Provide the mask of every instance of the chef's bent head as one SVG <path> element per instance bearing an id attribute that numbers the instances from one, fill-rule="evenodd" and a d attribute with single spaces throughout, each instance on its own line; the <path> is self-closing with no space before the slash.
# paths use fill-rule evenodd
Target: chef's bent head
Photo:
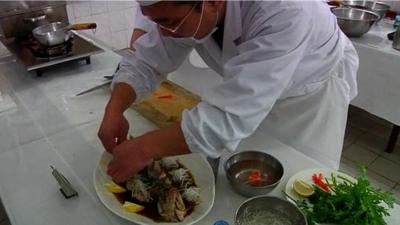
<path id="1" fill-rule="evenodd" d="M 147 17 L 157 24 L 162 35 L 180 38 L 192 38 L 199 40 L 206 38 L 215 30 L 217 25 L 221 22 L 224 11 L 225 3 L 224 1 L 138 1 L 140 5 L 143 15 Z"/>

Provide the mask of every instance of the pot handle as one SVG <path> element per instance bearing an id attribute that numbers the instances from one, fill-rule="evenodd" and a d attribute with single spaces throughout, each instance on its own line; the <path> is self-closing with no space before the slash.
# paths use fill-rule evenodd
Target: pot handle
<path id="1" fill-rule="evenodd" d="M 38 21 L 46 19 L 46 15 L 45 14 L 41 15 L 32 17 L 28 17 L 22 19 L 25 21 L 26 21 L 34 23 Z"/>
<path id="2" fill-rule="evenodd" d="M 97 28 L 97 24 L 95 23 L 81 23 L 77 24 L 73 24 L 66 27 L 65 29 L 70 30 L 80 30 L 95 29 Z"/>

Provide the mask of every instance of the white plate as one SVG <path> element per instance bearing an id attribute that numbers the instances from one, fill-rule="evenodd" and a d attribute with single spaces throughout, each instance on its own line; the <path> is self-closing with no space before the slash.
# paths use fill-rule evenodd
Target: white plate
<path id="1" fill-rule="evenodd" d="M 113 194 L 108 191 L 104 186 L 104 184 L 111 181 L 111 178 L 106 174 L 108 164 L 112 158 L 111 154 L 104 152 L 94 172 L 94 184 L 96 192 L 102 203 L 111 211 L 117 215 L 125 219 L 140 225 L 180 225 L 185 224 L 189 225 L 197 222 L 209 213 L 214 202 L 215 194 L 215 187 L 214 176 L 211 168 L 207 161 L 199 154 L 192 154 L 170 157 L 177 159 L 185 166 L 189 169 L 195 179 L 196 183 L 200 189 L 201 203 L 195 207 L 194 211 L 189 216 L 185 217 L 184 221 L 180 223 L 170 223 L 156 222 L 144 216 L 134 213 L 130 213 L 123 210 L 122 205 Z"/>
<path id="2" fill-rule="evenodd" d="M 321 173 L 324 177 L 330 180 L 331 176 L 332 173 L 334 177 L 341 176 L 348 179 L 353 182 L 357 180 L 352 177 L 348 175 L 338 171 L 327 168 L 314 168 L 312 169 L 307 169 L 299 172 L 292 176 L 288 181 L 285 187 L 285 192 L 292 198 L 296 200 L 302 200 L 306 199 L 302 197 L 293 191 L 293 183 L 297 180 L 301 180 L 311 185 L 313 184 L 312 177 L 313 174 L 317 174 Z M 286 197 L 287 199 L 291 201 L 291 200 L 287 195 Z"/>

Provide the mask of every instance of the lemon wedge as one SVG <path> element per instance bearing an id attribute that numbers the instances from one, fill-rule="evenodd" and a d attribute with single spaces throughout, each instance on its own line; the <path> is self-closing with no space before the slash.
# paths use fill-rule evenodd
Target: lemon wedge
<path id="1" fill-rule="evenodd" d="M 122 193 L 126 192 L 126 189 L 123 187 L 119 185 L 114 183 L 115 182 L 108 182 L 103 185 L 108 189 L 106 190 L 110 191 L 112 193 Z"/>
<path id="2" fill-rule="evenodd" d="M 142 206 L 131 202 L 125 201 L 122 207 L 128 212 L 132 213 L 136 213 L 144 209 L 144 207 Z"/>
<path id="3" fill-rule="evenodd" d="M 293 190 L 299 195 L 303 197 L 307 197 L 311 196 L 314 192 L 314 190 L 312 186 L 305 182 L 301 180 L 296 180 L 293 184 Z"/>

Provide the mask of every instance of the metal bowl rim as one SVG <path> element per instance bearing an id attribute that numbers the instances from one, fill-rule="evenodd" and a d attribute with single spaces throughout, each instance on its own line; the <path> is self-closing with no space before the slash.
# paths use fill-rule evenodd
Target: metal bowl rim
<path id="1" fill-rule="evenodd" d="M 238 217 L 239 210 L 247 203 L 254 200 L 254 199 L 263 198 L 277 199 L 284 202 L 288 203 L 294 206 L 297 210 L 303 216 L 305 223 L 305 225 L 308 225 L 307 217 L 306 216 L 301 209 L 291 202 L 282 198 L 274 196 L 266 195 L 260 195 L 256 196 L 249 198 L 240 204 L 238 208 L 236 209 L 234 221 L 235 225 Z"/>
<path id="2" fill-rule="evenodd" d="M 384 2 L 376 2 L 376 5 L 378 5 L 378 4 L 382 6 L 384 6 L 384 8 L 382 9 L 373 9 L 368 7 L 369 10 L 377 11 L 381 12 L 382 11 L 386 11 L 390 9 L 390 5 L 389 5 Z M 341 2 L 342 5 L 346 7 L 363 6 L 365 5 L 356 5 L 346 4 L 346 2 L 354 2 L 351 0 L 345 0 Z M 375 1 L 371 0 L 371 1 L 355 0 L 358 2 L 372 2 L 372 3 Z M 365 7 L 367 7 L 366 5 Z"/>
<path id="3" fill-rule="evenodd" d="M 379 19 L 380 18 L 379 14 L 376 13 L 372 11 L 368 10 L 355 8 L 349 7 L 336 7 L 331 9 L 333 13 L 336 17 L 338 19 L 352 21 L 362 21 L 366 22 L 375 21 Z M 353 19 L 346 17 L 342 17 L 335 14 L 335 13 L 333 12 L 337 10 L 351 10 L 360 11 L 364 12 L 369 13 L 377 17 L 376 19 Z"/>
<path id="4" fill-rule="evenodd" d="M 267 153 L 261 151 L 251 150 L 249 151 L 243 151 L 236 153 L 232 155 L 226 160 L 225 159 L 224 166 L 225 174 L 230 182 L 248 187 L 256 190 L 261 189 L 269 188 L 274 187 L 279 184 L 283 177 L 285 171 L 283 166 L 281 162 L 275 157 Z M 247 185 L 241 182 L 236 181 L 228 172 L 227 163 L 229 160 L 238 155 L 245 153 L 260 153 L 268 156 L 272 158 L 276 161 L 278 162 L 282 169 L 282 176 L 275 182 L 274 183 L 262 186 L 253 186 Z"/>
<path id="5" fill-rule="evenodd" d="M 36 27 L 32 30 L 32 32 L 34 35 L 43 36 L 47 35 L 48 33 L 52 33 L 50 32 L 37 32 L 38 30 L 43 29 L 44 26 L 51 26 L 55 24 L 56 25 L 60 25 L 64 26 L 64 27 L 68 25 L 66 22 L 56 21 L 58 22 L 52 22 L 48 24 L 46 24 Z M 54 32 L 56 31 L 51 31 Z"/>
<path id="6" fill-rule="evenodd" d="M 380 1 L 375 3 L 386 7 L 388 9 L 372 9 L 371 7 L 371 10 L 386 10 L 390 9 L 390 5 L 389 5 L 384 2 L 383 2 Z M 355 2 L 355 1 L 349 0 L 345 0 L 340 3 L 344 6 L 350 7 L 353 6 L 364 6 L 362 5 L 356 5 L 346 4 L 346 2 Z M 374 2 L 373 0 L 367 1 L 369 0 L 365 1 L 361 0 L 356 0 L 357 3 L 358 2 L 369 2 L 373 3 Z"/>
<path id="7" fill-rule="evenodd" d="M 388 10 L 392 7 L 384 2 L 377 2 L 375 3 L 386 7 L 388 9 L 371 9 L 374 10 Z"/>

